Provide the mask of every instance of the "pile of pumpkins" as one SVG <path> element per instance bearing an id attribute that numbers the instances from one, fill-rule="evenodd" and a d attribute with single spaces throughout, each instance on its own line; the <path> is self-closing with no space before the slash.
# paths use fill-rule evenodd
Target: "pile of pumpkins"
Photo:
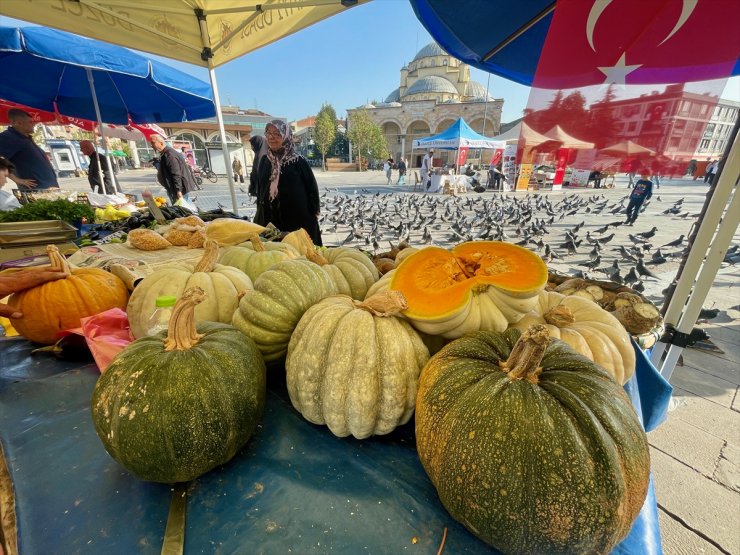
<path id="1" fill-rule="evenodd" d="M 627 333 L 614 316 L 586 298 L 545 290 L 547 267 L 537 255 L 517 245 L 492 241 L 465 242 L 453 248 L 403 249 L 382 276 L 367 254 L 352 248 L 316 248 L 302 229 L 278 243 L 263 243 L 255 234 L 236 234 L 245 242 L 219 249 L 218 241 L 206 240 L 203 259 L 195 265 L 175 264 L 156 271 L 138 284 L 126 304 L 132 332 L 137 339 L 115 359 L 96 386 L 92 404 L 94 426 L 109 453 L 137 477 L 160 482 L 188 481 L 227 461 L 246 444 L 264 410 L 266 363 L 283 361 L 291 404 L 310 422 L 327 426 L 334 435 L 361 438 L 388 433 L 415 416 L 417 451 L 448 512 L 477 536 L 504 553 L 606 553 L 628 534 L 646 496 L 650 468 L 647 439 L 622 386 L 635 371 L 635 354 Z M 179 296 L 168 332 L 146 338 L 146 321 L 159 295 Z"/>

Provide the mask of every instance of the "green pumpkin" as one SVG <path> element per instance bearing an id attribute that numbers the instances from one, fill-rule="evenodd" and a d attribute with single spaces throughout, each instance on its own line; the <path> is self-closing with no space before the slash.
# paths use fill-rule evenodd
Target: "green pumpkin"
<path id="1" fill-rule="evenodd" d="M 97 382 L 92 399 L 92 416 L 96 431 L 109 454 L 139 479 L 167 483 L 189 481 L 228 461 L 245 445 L 255 429 L 264 409 L 266 392 L 265 365 L 255 344 L 231 326 L 219 323 L 202 323 L 195 327 L 193 309 L 205 297 L 201 288 L 187 290 L 174 309 L 168 332 L 134 341 L 118 355 Z"/>
<path id="2" fill-rule="evenodd" d="M 429 358 L 429 352 L 416 331 L 405 321 L 396 315 L 408 305 L 400 292 L 387 292 L 361 303 L 343 295 L 329 297 L 308 309 L 301 319 L 291 338 L 285 365 L 288 391 L 293 405 L 309 422 L 328 426 L 332 433 L 340 437 L 351 435 L 358 439 L 389 433 L 410 419 L 414 410 L 419 372 Z"/>
<path id="3" fill-rule="evenodd" d="M 351 248 L 339 247 L 337 248 L 320 248 L 316 257 L 309 253 L 308 258 L 320 264 L 324 270 L 328 273 L 336 285 L 339 294 L 346 295 L 358 300 L 364 300 L 369 289 L 379 278 L 379 272 L 370 258 L 359 250 Z"/>
<path id="4" fill-rule="evenodd" d="M 473 332 L 449 344 L 429 360 L 421 375 L 416 409 L 416 439 L 419 456 L 447 511 L 474 534 L 503 553 L 580 554 L 607 553 L 628 534 L 644 502 L 648 486 L 650 465 L 647 438 L 625 392 L 605 370 L 559 341 L 550 340 L 545 326 L 537 325 L 522 333 L 514 328 L 503 333 Z"/>
<path id="5" fill-rule="evenodd" d="M 237 246 L 229 247 L 224 250 L 219 260 L 221 264 L 237 268 L 246 274 L 253 282 L 265 271 L 279 262 L 286 260 L 295 259 L 301 256 L 290 244 L 279 242 L 261 242 L 257 236 L 253 236 L 250 240 Z"/>
<path id="6" fill-rule="evenodd" d="M 295 259 L 281 262 L 273 266 L 258 277 L 254 284 L 254 290 L 243 296 L 233 316 L 232 324 L 244 334 L 253 339 L 266 361 L 280 360 L 285 356 L 290 338 L 293 331 L 306 310 L 322 299 L 337 293 L 336 286 L 321 266 L 304 259 Z"/>

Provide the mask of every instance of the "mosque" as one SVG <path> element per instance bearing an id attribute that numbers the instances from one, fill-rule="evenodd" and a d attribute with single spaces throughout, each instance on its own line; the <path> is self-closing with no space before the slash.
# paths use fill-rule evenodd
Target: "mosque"
<path id="1" fill-rule="evenodd" d="M 412 159 L 411 146 L 413 140 L 440 133 L 461 117 L 476 131 L 487 136 L 493 136 L 499 133 L 503 99 L 495 99 L 488 95 L 485 86 L 471 79 L 469 66 L 446 53 L 438 44 L 432 42 L 421 49 L 409 64 L 401 67 L 399 87 L 392 91 L 382 103 L 368 104 L 346 111 L 350 114 L 355 111 L 365 109 L 372 121 L 382 128 L 394 160 L 404 156 L 413 167 L 419 167 L 423 153 L 415 149 Z"/>

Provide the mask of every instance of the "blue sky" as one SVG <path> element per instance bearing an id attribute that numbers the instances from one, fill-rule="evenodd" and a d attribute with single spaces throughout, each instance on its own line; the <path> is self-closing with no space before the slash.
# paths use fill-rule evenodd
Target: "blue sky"
<path id="1" fill-rule="evenodd" d="M 283 116 L 293 120 L 316 114 L 324 102 L 332 104 L 341 118 L 345 115 L 346 109 L 356 107 L 373 99 L 382 100 L 399 85 L 399 71 L 403 64 L 411 61 L 418 50 L 433 40 L 416 18 L 408 0 L 374 0 L 366 4 L 358 6 L 217 68 L 216 73 L 222 103 L 236 104 L 244 108 L 258 108 L 274 116 Z M 504 99 L 502 123 L 521 117 L 528 100 L 529 88 L 491 74 L 489 92 L 492 97 Z M 162 61 L 208 81 L 206 69 L 163 58 Z M 740 78 L 732 78 L 722 96 L 740 101 Z M 489 77 L 487 73 L 471 67 L 471 77 L 485 86 Z M 0 25 L 22 25 L 23 23 L 0 15 Z"/>

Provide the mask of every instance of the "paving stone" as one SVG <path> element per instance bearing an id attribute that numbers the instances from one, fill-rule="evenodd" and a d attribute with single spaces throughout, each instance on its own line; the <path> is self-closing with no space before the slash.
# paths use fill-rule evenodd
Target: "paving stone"
<path id="1" fill-rule="evenodd" d="M 652 469 L 656 491 L 656 497 L 660 506 L 683 521 L 692 529 L 701 531 L 728 552 L 735 554 L 740 553 L 740 531 L 737 520 L 740 509 L 740 495 L 709 479 L 671 457 L 654 448 L 651 448 Z"/>
<path id="2" fill-rule="evenodd" d="M 706 330 L 712 335 L 712 340 L 716 346 L 723 350 L 723 354 L 704 351 L 693 349 L 685 349 L 682 354 L 684 365 L 692 367 L 713 375 L 740 386 L 740 346 L 723 340 L 717 339 L 713 330 L 722 329 L 726 329 L 725 326 Z"/>
<path id="3" fill-rule="evenodd" d="M 736 446 L 740 446 L 740 413 L 731 410 L 678 387 L 674 386 L 673 396 L 677 403 L 677 407 L 669 413 L 669 418 L 675 418 L 685 421 L 706 432 L 722 439 Z"/>
<path id="4" fill-rule="evenodd" d="M 715 480 L 740 494 L 740 447 L 728 443 L 722 451 L 714 476 Z"/>
<path id="5" fill-rule="evenodd" d="M 715 546 L 684 526 L 662 510 L 659 510 L 658 515 L 661 532 L 662 546 L 664 555 L 719 555 L 723 553 L 715 547 Z"/>
<path id="6" fill-rule="evenodd" d="M 732 410 L 739 412 L 740 412 L 740 386 L 737 391 L 736 389 L 736 394 L 731 406 Z"/>
<path id="7" fill-rule="evenodd" d="M 725 440 L 706 432 L 687 422 L 671 414 L 667 420 L 657 429 L 649 433 L 648 437 L 650 445 L 673 457 L 678 459 L 707 477 L 712 478 L 722 451 L 726 444 Z"/>
<path id="8" fill-rule="evenodd" d="M 685 366 L 681 367 L 676 367 L 670 379 L 671 384 L 691 392 L 704 398 L 726 407 L 731 408 L 737 387 L 737 385 L 728 381 L 692 367 Z"/>

